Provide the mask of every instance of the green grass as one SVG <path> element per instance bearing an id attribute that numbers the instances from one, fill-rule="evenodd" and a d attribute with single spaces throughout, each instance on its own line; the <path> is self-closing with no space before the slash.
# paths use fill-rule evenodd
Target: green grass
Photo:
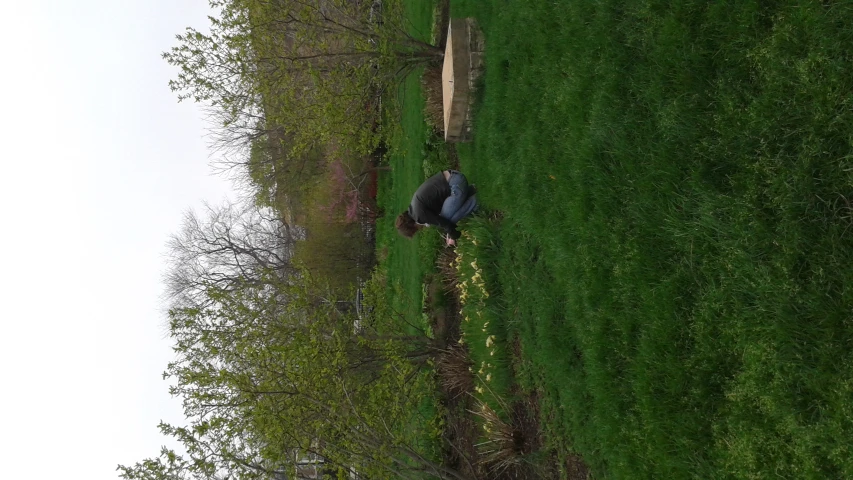
<path id="1" fill-rule="evenodd" d="M 417 156 L 421 149 L 426 130 L 419 106 L 423 102 L 417 78 L 413 76 L 407 79 L 401 88 L 400 103 L 401 120 L 400 125 L 402 135 L 396 137 L 397 145 L 392 144 L 392 152 L 389 156 L 389 164 L 392 171 L 379 177 L 378 203 L 384 211 L 384 216 L 377 220 L 377 245 L 380 252 L 380 258 L 387 255 L 381 266 L 387 270 L 392 293 L 392 305 L 397 311 L 418 314 L 422 305 L 421 286 L 427 267 L 420 259 L 421 244 L 427 238 L 418 236 L 410 240 L 398 235 L 394 227 L 394 219 L 409 206 L 412 194 L 422 182 L 422 168 Z"/>
<path id="2" fill-rule="evenodd" d="M 581 453 L 598 478 L 836 478 L 853 476 L 853 239 L 853 170 L 850 166 L 853 134 L 853 6 L 846 3 L 761 2 L 510 2 L 461 0 L 453 3 L 453 17 L 476 16 L 486 35 L 486 69 L 475 121 L 474 143 L 460 147 L 462 169 L 479 187 L 482 206 L 505 213 L 497 234 L 501 250 L 494 260 L 505 325 L 523 344 L 521 384 L 542 391 L 549 443 Z M 415 183 L 398 186 L 411 193 Z"/>
<path id="3" fill-rule="evenodd" d="M 377 247 L 382 258 L 380 267 L 387 272 L 391 304 L 398 312 L 405 313 L 409 322 L 421 322 L 420 314 L 423 303 L 422 289 L 424 276 L 434 269 L 434 259 L 438 238 L 434 231 L 408 240 L 397 234 L 394 224 L 395 217 L 408 208 L 413 193 L 424 180 L 423 167 L 423 154 L 429 136 L 423 113 L 424 98 L 420 83 L 422 68 L 405 78 L 391 100 L 395 103 L 391 116 L 385 120 L 389 133 L 390 153 L 388 162 L 392 172 L 379 177 L 378 203 L 385 215 L 377 221 Z M 417 38 L 428 40 L 433 19 L 434 1 L 404 1 L 405 10 L 410 22 L 410 32 Z"/>

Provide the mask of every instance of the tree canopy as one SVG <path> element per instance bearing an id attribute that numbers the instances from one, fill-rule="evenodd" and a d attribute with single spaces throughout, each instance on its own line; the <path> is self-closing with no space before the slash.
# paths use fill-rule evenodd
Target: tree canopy
<path id="1" fill-rule="evenodd" d="M 210 17 L 210 31 L 205 33 L 191 27 L 177 37 L 178 45 L 163 54 L 165 60 L 179 69 L 178 76 L 169 83 L 180 100 L 189 99 L 209 105 L 215 109 L 220 144 L 247 147 L 258 134 L 278 129 L 284 132 L 278 140 L 288 142 L 287 153 L 294 156 L 336 138 L 365 153 L 374 146 L 378 96 L 417 65 L 441 57 L 443 51 L 408 34 L 400 0 L 361 2 L 345 0 L 211 0 L 210 4 L 220 15 Z"/>

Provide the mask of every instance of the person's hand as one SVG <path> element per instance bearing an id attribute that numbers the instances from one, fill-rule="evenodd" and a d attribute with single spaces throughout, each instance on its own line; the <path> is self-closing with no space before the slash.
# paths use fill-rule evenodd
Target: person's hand
<path id="1" fill-rule="evenodd" d="M 446 245 L 449 246 L 455 246 L 457 242 L 448 235 L 444 238 L 446 238 Z"/>

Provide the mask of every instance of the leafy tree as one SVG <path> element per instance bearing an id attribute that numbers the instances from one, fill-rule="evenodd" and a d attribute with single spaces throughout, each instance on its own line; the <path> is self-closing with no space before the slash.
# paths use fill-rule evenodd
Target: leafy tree
<path id="1" fill-rule="evenodd" d="M 332 464 L 381 477 L 418 478 L 425 474 L 440 478 L 458 478 L 457 472 L 437 464 L 416 448 L 405 430 L 393 427 L 405 424 L 416 410 L 422 392 L 429 388 L 430 376 L 420 371 L 420 359 L 429 352 L 428 342 L 415 336 L 382 335 L 375 331 L 354 335 L 353 318 L 339 312 L 332 303 L 314 293 L 322 289 L 311 285 L 307 274 L 303 283 L 284 286 L 275 291 L 247 284 L 238 289 L 224 290 L 215 286 L 206 289 L 205 307 L 176 307 L 169 312 L 170 330 L 177 359 L 170 363 L 164 375 L 175 382 L 170 392 L 181 398 L 189 425 L 183 428 L 161 423 L 161 431 L 179 440 L 187 452 L 183 457 L 165 449 L 156 459 L 147 459 L 131 467 L 119 466 L 123 478 L 130 480 L 218 479 L 222 478 L 257 479 L 293 466 L 294 452 L 314 452 Z M 420 353 L 411 350 L 418 342 L 427 348 Z"/>
<path id="2" fill-rule="evenodd" d="M 390 171 L 390 166 L 373 166 L 365 162 L 361 162 L 360 168 L 355 168 L 350 164 L 356 162 L 346 162 L 338 156 L 329 165 L 329 178 L 331 182 L 330 189 L 331 196 L 330 203 L 323 208 L 332 216 L 342 209 L 344 222 L 351 223 L 357 220 L 360 214 L 370 214 L 369 208 L 374 208 L 368 203 L 370 199 L 366 197 L 367 185 L 370 180 L 370 175 L 380 171 Z"/>
<path id="3" fill-rule="evenodd" d="M 179 44 L 163 55 L 167 62 L 180 68 L 178 75 L 169 84 L 180 100 L 190 99 L 211 105 L 219 111 L 217 119 L 224 133 L 219 140 L 241 143 L 250 142 L 256 132 L 266 132 L 273 125 L 284 130 L 289 152 L 298 158 L 298 153 L 337 138 L 365 152 L 375 144 L 376 103 L 378 94 L 415 66 L 442 57 L 443 51 L 408 34 L 400 0 L 384 0 L 380 13 L 371 3 L 340 0 L 211 0 L 211 4 L 220 14 L 211 18 L 210 33 L 203 33 L 192 28 L 177 37 Z M 263 126 L 255 120 L 265 118 Z"/>
<path id="4" fill-rule="evenodd" d="M 159 456 L 151 459 L 146 459 L 130 467 L 121 465 L 116 469 L 120 472 L 120 477 L 129 480 L 186 480 L 193 478 L 190 464 L 181 456 L 177 454 L 172 450 L 162 447 L 161 451 Z"/>

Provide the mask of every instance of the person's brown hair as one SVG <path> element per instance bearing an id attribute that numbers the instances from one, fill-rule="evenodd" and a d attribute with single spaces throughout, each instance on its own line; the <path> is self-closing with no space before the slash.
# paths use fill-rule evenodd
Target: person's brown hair
<path id="1" fill-rule="evenodd" d="M 398 216 L 395 222 L 395 226 L 400 234 L 408 238 L 412 238 L 416 234 L 420 227 L 410 215 L 407 210 Z"/>

